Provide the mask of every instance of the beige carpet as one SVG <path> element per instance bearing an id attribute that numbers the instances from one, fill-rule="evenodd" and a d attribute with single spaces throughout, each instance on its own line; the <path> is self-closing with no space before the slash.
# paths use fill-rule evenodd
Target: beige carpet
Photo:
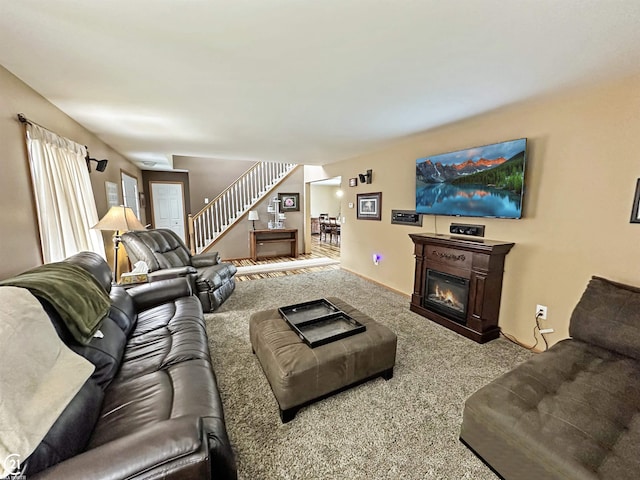
<path id="1" fill-rule="evenodd" d="M 409 311 L 409 299 L 341 270 L 334 270 L 293 276 L 239 282 L 235 292 L 219 310 L 206 316 L 212 358 L 223 400 L 229 435 L 236 454 L 240 479 L 496 479 L 495 475 L 458 440 L 464 400 L 478 388 L 531 356 L 531 352 L 500 339 L 481 346 Z M 326 297 L 336 295 L 392 329 L 398 335 L 398 349 L 394 378 L 389 381 L 377 379 L 301 409 L 293 421 L 286 424 L 280 422 L 276 401 L 249 344 L 248 323 L 251 312 Z"/>

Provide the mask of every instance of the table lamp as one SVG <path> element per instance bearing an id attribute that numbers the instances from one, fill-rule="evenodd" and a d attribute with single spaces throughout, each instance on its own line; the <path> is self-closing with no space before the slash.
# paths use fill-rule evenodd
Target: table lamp
<path id="1" fill-rule="evenodd" d="M 255 230 L 255 221 L 260 219 L 257 211 L 255 210 L 250 210 L 248 216 L 248 220 L 252 221 L 253 223 L 253 230 Z"/>
<path id="2" fill-rule="evenodd" d="M 145 230 L 145 228 L 137 218 L 130 207 L 122 206 L 112 206 L 97 224 L 91 228 L 103 231 L 116 231 L 113 238 L 114 246 L 114 263 L 112 283 L 116 285 L 117 281 L 118 255 L 119 245 L 121 241 L 121 233 L 133 230 Z"/>

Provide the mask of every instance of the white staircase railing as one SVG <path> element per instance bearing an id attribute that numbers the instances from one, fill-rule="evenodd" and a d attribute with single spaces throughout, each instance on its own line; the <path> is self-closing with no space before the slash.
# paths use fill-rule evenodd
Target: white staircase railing
<path id="1" fill-rule="evenodd" d="M 189 228 L 190 246 L 192 253 L 201 253 L 207 249 L 225 232 L 292 171 L 298 165 L 290 163 L 279 163 L 259 162 L 252 167 L 199 212 L 193 216 L 189 215 Z"/>

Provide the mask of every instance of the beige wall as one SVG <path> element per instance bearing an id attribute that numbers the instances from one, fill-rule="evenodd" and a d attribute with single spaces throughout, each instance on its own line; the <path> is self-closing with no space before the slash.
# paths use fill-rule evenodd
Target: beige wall
<path id="1" fill-rule="evenodd" d="M 341 204 L 341 200 L 337 195 L 337 193 L 340 188 L 336 186 L 318 185 L 311 183 L 310 190 L 310 201 L 311 217 L 318 217 L 322 213 L 328 213 L 329 216 L 336 217 L 340 214 Z"/>
<path id="2" fill-rule="evenodd" d="M 574 90 L 543 100 L 531 101 L 482 115 L 405 139 L 382 151 L 325 166 L 323 178 L 338 176 L 349 178 L 372 167 L 375 176 L 372 184 L 344 188 L 341 211 L 343 218 L 341 255 L 343 267 L 409 295 L 413 287 L 413 246 L 407 234 L 420 231 L 446 233 L 452 220 L 486 224 L 486 238 L 516 242 L 516 246 L 507 257 L 500 324 L 504 331 L 531 344 L 536 303 L 549 306 L 549 319 L 545 325 L 557 330 L 548 338 L 553 342 L 567 336 L 569 316 L 591 275 L 600 275 L 625 283 L 640 284 L 639 261 L 640 225 L 628 223 L 639 167 L 637 153 L 640 149 L 640 77 L 580 90 Z M 458 218 L 425 216 L 422 228 L 390 224 L 390 209 L 414 209 L 415 158 L 521 137 L 529 138 L 524 218 L 520 220 Z M 120 167 L 139 176 L 139 170 L 0 66 L 0 146 L 2 170 L 0 189 L 2 225 L 0 279 L 40 263 L 36 221 L 33 212 L 22 127 L 15 118 L 18 112 L 64 136 L 89 146 L 92 157 L 110 159 L 106 173 L 91 173 L 99 216 L 106 212 L 105 180 L 119 182 Z M 358 221 L 348 202 L 355 202 L 356 193 L 382 192 L 382 222 Z M 224 258 L 245 257 L 248 251 L 248 220 L 244 228 L 237 228 L 222 239 L 218 247 Z M 277 190 L 284 192 L 305 191 L 301 168 Z M 311 209 L 302 199 L 302 212 L 288 214 L 287 226 L 303 229 L 303 212 Z M 259 207 L 262 227 L 266 226 L 266 202 Z M 378 266 L 372 265 L 371 253 L 379 253 L 384 257 Z"/>
<path id="3" fill-rule="evenodd" d="M 2 257 L 0 264 L 0 278 L 4 278 L 40 264 L 41 262 L 37 222 L 34 210 L 26 152 L 23 125 L 17 121 L 17 113 L 22 113 L 28 118 L 60 135 L 84 145 L 88 146 L 92 158 L 109 160 L 106 171 L 102 173 L 95 171 L 95 164 L 93 161 L 91 177 L 99 218 L 106 213 L 107 207 L 105 181 L 115 182 L 118 186 L 120 202 L 122 198 L 120 175 L 120 168 L 141 178 L 139 169 L 57 108 L 0 65 L 0 162 L 1 166 L 0 183 L 0 222 L 3 231 L 0 237 L 0 250 Z M 112 257 L 112 250 L 111 234 L 105 232 L 104 236 L 109 262 Z"/>
<path id="4" fill-rule="evenodd" d="M 190 195 L 190 210 L 194 215 L 205 207 L 204 199 L 207 198 L 211 201 L 252 167 L 257 162 L 245 161 L 239 161 L 179 156 L 173 156 L 173 164 L 175 169 L 187 170 L 189 173 Z"/>
<path id="5" fill-rule="evenodd" d="M 285 228 L 298 228 L 298 252 L 305 252 L 305 209 L 306 205 L 304 199 L 304 169 L 299 167 L 294 170 L 266 199 L 258 203 L 255 208 L 258 212 L 260 220 L 256 221 L 256 229 L 267 229 L 268 220 L 273 218 L 273 214 L 267 214 L 267 207 L 270 199 L 280 193 L 300 193 L 300 212 L 286 212 Z M 247 220 L 245 215 L 232 229 L 228 230 L 220 240 L 212 247 L 212 251 L 218 251 L 223 259 L 231 259 L 248 258 L 250 254 L 249 237 L 249 232 L 252 228 L 252 222 Z M 284 254 L 288 251 L 286 246 L 274 245 L 274 254 Z M 261 249 L 261 253 L 267 253 L 267 250 Z"/>
<path id="6" fill-rule="evenodd" d="M 328 176 L 352 177 L 368 168 L 373 168 L 373 184 L 344 189 L 342 213 L 346 220 L 342 228 L 342 267 L 408 294 L 413 291 L 414 247 L 407 234 L 415 232 L 447 233 L 451 221 L 486 224 L 486 238 L 515 242 L 517 246 L 507 255 L 500 321 L 503 330 L 524 342 L 533 343 L 532 333 L 536 303 L 549 306 L 547 326 L 557 331 L 547 337 L 552 343 L 568 336 L 568 325 L 570 314 L 592 274 L 640 286 L 640 225 L 629 222 L 636 181 L 640 174 L 640 76 L 594 88 L 575 90 L 540 101 L 532 101 L 493 112 L 411 137 L 383 151 L 325 166 Z M 529 138 L 524 218 L 520 220 L 459 218 L 424 216 L 423 228 L 390 224 L 390 209 L 414 209 L 415 160 L 420 157 L 521 137 Z M 382 221 L 358 221 L 354 209 L 347 208 L 348 202 L 355 202 L 356 193 L 382 191 Z M 379 266 L 373 266 L 372 252 L 384 256 Z"/>

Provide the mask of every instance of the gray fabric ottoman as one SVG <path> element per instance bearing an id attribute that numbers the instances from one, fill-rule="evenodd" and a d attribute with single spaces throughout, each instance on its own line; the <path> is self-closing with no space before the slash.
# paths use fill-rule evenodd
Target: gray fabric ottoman
<path id="1" fill-rule="evenodd" d="M 251 344 L 279 405 L 281 421 L 285 423 L 293 419 L 298 410 L 303 406 L 353 385 L 381 375 L 386 380 L 392 379 L 395 360 L 397 338 L 393 332 L 339 299 L 330 296 L 329 301 L 366 327 L 367 331 L 311 349 L 303 342 L 281 317 L 277 309 L 258 312 L 251 315 L 249 327 Z"/>

